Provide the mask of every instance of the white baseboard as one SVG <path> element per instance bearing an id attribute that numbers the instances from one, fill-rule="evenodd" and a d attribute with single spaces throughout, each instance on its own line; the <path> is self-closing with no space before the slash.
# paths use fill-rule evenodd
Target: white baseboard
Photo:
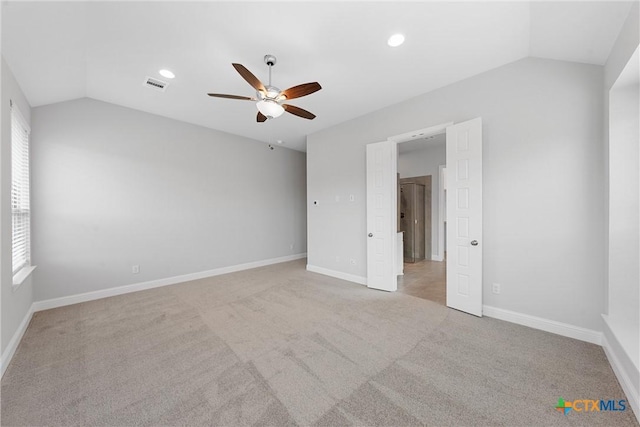
<path id="1" fill-rule="evenodd" d="M 337 271 L 315 266 L 313 265 L 307 264 L 306 269 L 309 271 L 325 275 L 344 280 L 364 285 L 367 283 L 366 277 L 359 276 Z"/>
<path id="2" fill-rule="evenodd" d="M 602 346 L 612 368 L 620 384 L 637 419 L 640 423 L 640 370 L 635 365 L 628 354 L 623 348 L 610 324 L 606 315 L 602 315 L 604 321 L 603 332 Z"/>
<path id="3" fill-rule="evenodd" d="M 595 344 L 601 345 L 602 337 L 602 333 L 600 332 L 568 324 L 529 315 L 490 306 L 483 305 L 483 315 L 494 318 L 553 333 L 563 336 Z"/>
<path id="4" fill-rule="evenodd" d="M 34 302 L 34 311 L 39 311 L 85 302 L 118 295 L 171 285 L 245 270 L 305 258 L 307 253 L 302 253 L 282 257 L 258 261 L 199 272 L 144 282 L 112 288 L 57 298 L 41 301 Z"/>
<path id="5" fill-rule="evenodd" d="M 443 257 L 438 255 L 432 255 L 431 260 L 434 261 L 442 262 L 443 261 Z"/>
<path id="6" fill-rule="evenodd" d="M 24 335 L 34 313 L 34 305 L 32 304 L 27 312 L 24 317 L 18 328 L 12 337 L 1 357 L 0 368 L 0 377 L 3 376 L 10 362 L 14 355 L 21 340 Z"/>

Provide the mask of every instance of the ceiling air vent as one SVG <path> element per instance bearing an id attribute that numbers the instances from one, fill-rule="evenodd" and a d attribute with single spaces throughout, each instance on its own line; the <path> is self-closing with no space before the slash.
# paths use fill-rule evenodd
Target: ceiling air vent
<path id="1" fill-rule="evenodd" d="M 168 83 L 154 78 L 150 77 L 147 76 L 143 84 L 145 86 L 161 92 L 165 92 L 167 85 L 168 87 Z"/>

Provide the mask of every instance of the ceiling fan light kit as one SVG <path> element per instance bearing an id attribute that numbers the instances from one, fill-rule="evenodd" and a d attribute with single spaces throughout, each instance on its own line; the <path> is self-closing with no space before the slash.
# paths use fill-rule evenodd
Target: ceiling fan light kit
<path id="1" fill-rule="evenodd" d="M 321 89 L 320 83 L 315 82 L 302 84 L 290 88 L 283 91 L 276 87 L 271 85 L 271 68 L 276 64 L 277 60 L 275 56 L 271 55 L 264 55 L 264 61 L 269 68 L 269 84 L 266 86 L 247 69 L 243 65 L 235 63 L 232 64 L 236 70 L 256 91 L 256 98 L 251 97 L 213 93 L 209 93 L 208 96 L 231 99 L 257 101 L 256 106 L 258 110 L 257 118 L 257 122 L 261 122 L 281 116 L 285 111 L 294 115 L 311 120 L 315 118 L 315 115 L 301 108 L 288 104 L 283 104 L 284 101 L 305 96 L 315 92 Z"/>
<path id="2" fill-rule="evenodd" d="M 285 110 L 277 101 L 270 99 L 264 99 L 257 102 L 257 108 L 259 111 L 261 113 L 269 119 L 276 118 L 283 114 Z"/>

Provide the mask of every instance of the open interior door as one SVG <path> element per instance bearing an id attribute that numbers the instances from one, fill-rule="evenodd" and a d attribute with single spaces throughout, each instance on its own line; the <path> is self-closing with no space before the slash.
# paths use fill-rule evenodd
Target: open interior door
<path id="1" fill-rule="evenodd" d="M 367 287 L 388 291 L 397 291 L 396 253 L 397 224 L 396 199 L 396 190 L 395 180 L 397 168 L 397 147 L 395 142 L 390 141 L 368 144 L 366 148 L 367 205 Z"/>
<path id="2" fill-rule="evenodd" d="M 446 228 L 447 254 L 447 279 L 446 300 L 447 306 L 459 310 L 482 317 L 482 123 L 480 117 L 472 120 L 446 127 L 446 192 L 447 224 Z"/>

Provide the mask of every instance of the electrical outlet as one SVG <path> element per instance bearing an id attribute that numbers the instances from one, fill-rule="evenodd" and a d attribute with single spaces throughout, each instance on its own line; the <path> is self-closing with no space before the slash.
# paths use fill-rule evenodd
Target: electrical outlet
<path id="1" fill-rule="evenodd" d="M 294 248 L 294 243 L 290 243 L 289 247 L 290 245 L 290 250 L 293 250 Z"/>
<path id="2" fill-rule="evenodd" d="M 139 274 L 140 270 L 140 266 L 138 265 L 133 265 L 132 268 L 132 273 L 135 274 Z"/>
<path id="3" fill-rule="evenodd" d="M 492 290 L 493 294 L 500 294 L 500 284 L 494 283 L 492 286 Z"/>
<path id="4" fill-rule="evenodd" d="M 350 264 L 352 265 L 356 265 L 356 260 L 354 259 L 350 259 Z"/>

